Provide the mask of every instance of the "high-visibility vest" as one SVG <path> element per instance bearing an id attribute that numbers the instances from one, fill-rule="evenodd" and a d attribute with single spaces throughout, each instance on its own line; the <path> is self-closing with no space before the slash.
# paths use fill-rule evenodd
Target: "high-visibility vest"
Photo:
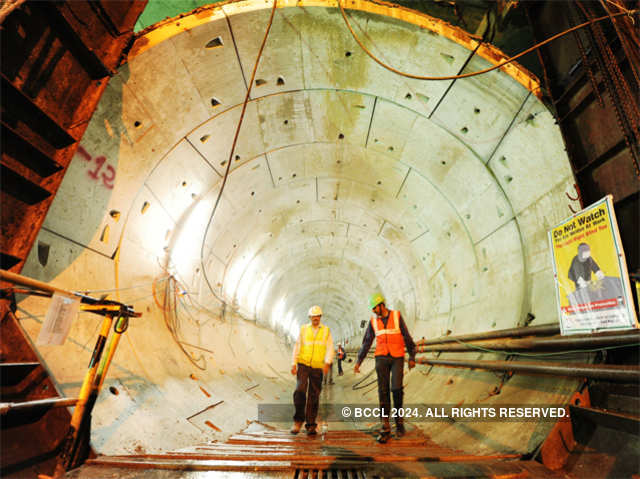
<path id="1" fill-rule="evenodd" d="M 405 353 L 405 343 L 400 328 L 400 311 L 390 311 L 387 322 L 386 329 L 381 319 L 374 316 L 370 319 L 376 338 L 376 343 L 375 356 L 383 356 L 390 355 L 393 357 L 403 357 Z"/>
<path id="2" fill-rule="evenodd" d="M 323 368 L 327 343 L 329 335 L 329 328 L 321 324 L 315 332 L 312 324 L 302 325 L 301 332 L 301 339 L 300 350 L 298 355 L 297 362 L 313 368 Z"/>

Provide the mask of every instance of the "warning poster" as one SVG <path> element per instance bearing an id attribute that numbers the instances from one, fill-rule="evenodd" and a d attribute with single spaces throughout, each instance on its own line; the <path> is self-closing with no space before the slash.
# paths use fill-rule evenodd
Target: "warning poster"
<path id="1" fill-rule="evenodd" d="M 578 213 L 551 229 L 549 233 L 561 329 L 563 335 L 606 330 L 638 328 L 624 255 L 621 245 L 611 197 L 610 195 Z"/>

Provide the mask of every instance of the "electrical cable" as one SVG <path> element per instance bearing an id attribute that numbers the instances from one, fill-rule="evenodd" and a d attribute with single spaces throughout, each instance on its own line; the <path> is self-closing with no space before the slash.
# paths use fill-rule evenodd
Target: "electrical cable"
<path id="1" fill-rule="evenodd" d="M 498 69 L 535 50 L 553 41 L 574 31 L 600 21 L 623 15 L 629 15 L 636 14 L 640 11 L 636 9 L 604 16 L 596 18 L 575 26 L 557 34 L 503 61 L 493 66 L 479 71 L 447 76 L 422 76 L 403 72 L 383 62 L 372 53 L 362 42 L 353 29 L 347 17 L 341 0 L 337 0 L 339 8 L 346 25 L 355 41 L 368 56 L 382 67 L 392 72 L 405 77 L 418 80 L 437 81 L 452 80 L 471 77 L 483 74 Z"/>
<path id="2" fill-rule="evenodd" d="M 204 248 L 207 235 L 213 221 L 227 181 L 233 159 L 233 156 L 246 110 L 247 105 L 250 98 L 250 94 L 253 86 L 258 65 L 265 47 L 272 24 L 277 4 L 277 0 L 273 0 L 273 5 L 267 28 L 255 62 L 245 98 L 243 104 L 230 152 L 221 186 L 219 191 L 211 214 L 203 235 L 200 254 L 201 269 L 206 283 L 213 295 L 217 297 L 210 283 L 206 273 L 206 269 L 204 263 Z"/>

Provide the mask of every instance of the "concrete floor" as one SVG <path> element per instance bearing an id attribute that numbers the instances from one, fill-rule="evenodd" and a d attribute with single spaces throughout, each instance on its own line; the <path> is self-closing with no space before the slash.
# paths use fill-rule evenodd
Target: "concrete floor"
<path id="1" fill-rule="evenodd" d="M 271 3 L 252 0 L 220 5 L 165 22 L 138 38 L 126 63 L 110 82 L 52 206 L 22 273 L 64 287 L 131 303 L 144 317 L 133 320 L 120 346 L 93 415 L 92 444 L 100 454 L 150 453 L 174 450 L 208 440 L 223 440 L 257 418 L 258 404 L 290 403 L 294 381 L 289 372 L 292 341 L 312 304 L 322 305 L 334 338 L 355 350 L 362 339 L 361 321 L 368 320 L 367 295 L 378 289 L 386 295 L 388 306 L 401 310 L 414 339 L 520 326 L 531 312 L 534 326 L 558 320 L 546 231 L 578 209 L 572 176 L 558 128 L 546 107 L 537 98 L 537 81 L 517 66 L 464 80 L 427 82 L 402 78 L 374 64 L 354 42 L 334 5 L 325 1 L 280 3 L 259 65 L 235 151 L 231 146 L 253 65 L 267 25 Z M 354 28 L 374 52 L 402 70 L 443 76 L 489 66 L 490 47 L 478 49 L 470 36 L 428 16 L 361 0 L 348 5 Z M 563 405 L 576 387 L 578 380 L 513 375 L 507 382 L 492 372 L 419 367 L 405 375 L 406 404 L 506 403 Z M 437 443 L 477 454 L 531 452 L 544 438 L 552 423 L 419 423 Z M 76 396 L 95 341 L 99 319 L 81 312 L 64 346 L 39 348 L 66 396 Z M 351 363 L 325 400 L 344 403 L 377 403 L 375 384 L 357 391 Z M 30 297 L 19 303 L 18 317 L 31 336 L 37 337 L 48 304 L 45 300 Z M 499 359 L 492 353 L 451 353 L 440 357 Z M 229 158 L 232 165 L 219 206 L 211 216 Z M 37 258 L 39 244 L 50 246 L 48 259 Z M 371 371 L 373 360 L 366 360 L 363 375 Z M 586 356 L 565 361 L 589 361 Z"/>

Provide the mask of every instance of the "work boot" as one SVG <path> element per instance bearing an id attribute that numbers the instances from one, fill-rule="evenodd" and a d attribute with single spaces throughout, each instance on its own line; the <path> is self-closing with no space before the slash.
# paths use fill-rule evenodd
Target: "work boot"
<path id="1" fill-rule="evenodd" d="M 301 422 L 296 421 L 290 430 L 291 434 L 298 434 L 300 431 L 303 423 Z"/>
<path id="2" fill-rule="evenodd" d="M 391 430 L 389 420 L 388 418 L 384 418 L 383 421 L 381 429 L 376 439 L 377 442 L 383 444 L 387 442 L 390 438 L 391 434 Z"/>
<path id="3" fill-rule="evenodd" d="M 310 436 L 315 436 L 317 433 L 317 426 L 313 425 L 315 426 L 308 427 L 307 430 L 307 435 Z"/>
<path id="4" fill-rule="evenodd" d="M 403 422 L 403 418 L 398 416 L 395 420 L 396 424 L 396 437 L 401 437 L 405 435 L 406 431 Z"/>

